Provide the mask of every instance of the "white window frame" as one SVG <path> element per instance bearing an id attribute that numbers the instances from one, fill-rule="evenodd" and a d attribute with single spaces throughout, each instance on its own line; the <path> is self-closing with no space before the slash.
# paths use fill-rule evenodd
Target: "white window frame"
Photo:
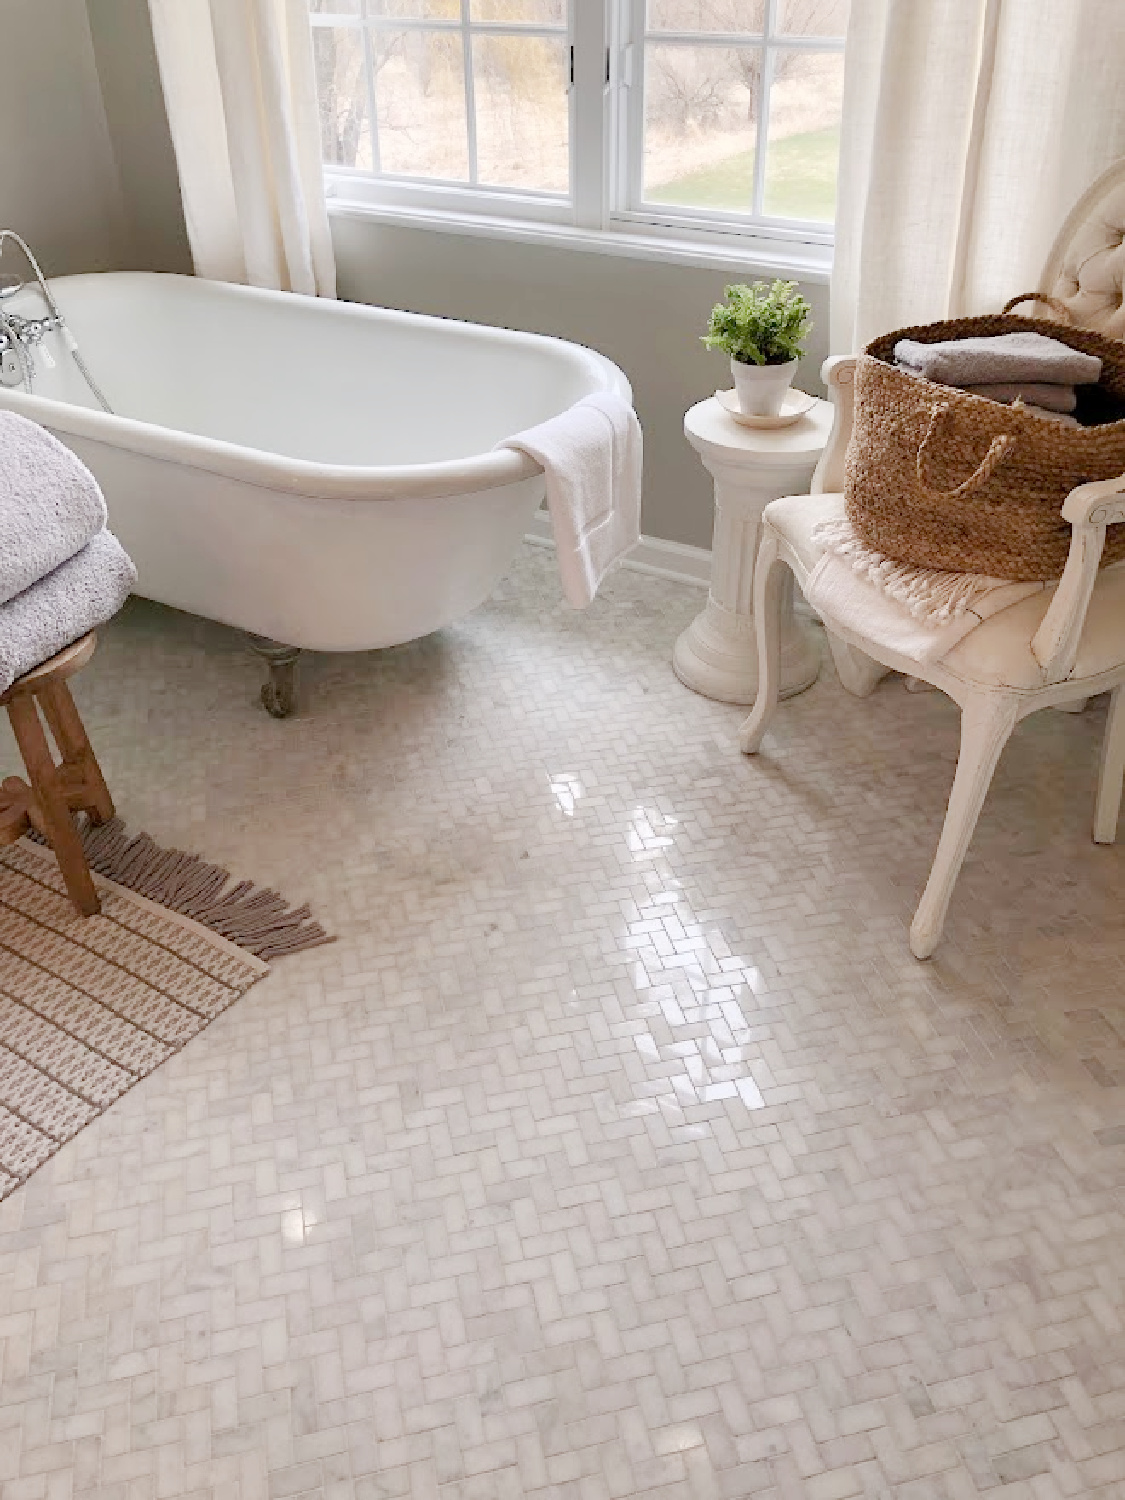
<path id="1" fill-rule="evenodd" d="M 615 254 L 729 268 L 789 270 L 807 280 L 826 281 L 831 264 L 832 226 L 757 216 L 740 218 L 704 209 L 683 210 L 644 202 L 640 186 L 643 171 L 645 0 L 570 0 L 565 34 L 571 49 L 570 124 L 570 195 L 376 174 L 359 169 L 325 166 L 326 186 L 331 212 L 471 234 L 503 236 L 531 243 L 564 243 Z M 750 35 L 650 32 L 658 41 L 698 45 L 750 45 L 764 48 L 754 203 L 762 203 L 773 55 L 778 47 L 816 52 L 842 51 L 844 42 L 836 39 L 776 37 L 777 0 L 767 0 L 766 32 Z M 470 0 L 462 0 L 460 21 L 316 15 L 312 23 L 352 27 L 460 31 L 468 47 L 471 34 L 564 35 L 559 29 L 528 23 L 468 23 Z M 474 131 L 469 63 L 466 58 L 468 129 Z"/>
<path id="2" fill-rule="evenodd" d="M 831 247 L 834 227 L 822 221 L 783 219 L 766 215 L 763 206 L 774 60 L 778 50 L 816 53 L 843 53 L 843 38 L 791 36 L 778 31 L 779 0 L 764 0 L 765 27 L 760 33 L 711 33 L 646 30 L 646 0 L 621 0 L 617 8 L 618 39 L 614 49 L 619 57 L 621 102 L 616 112 L 616 152 L 619 189 L 609 219 L 620 227 L 639 225 L 676 231 L 738 236 Z M 673 46 L 759 48 L 763 57 L 757 127 L 752 209 L 746 216 L 699 208 L 679 208 L 644 201 L 643 187 L 644 159 L 644 72 L 647 42 Z"/>
<path id="3" fill-rule="evenodd" d="M 371 119 L 371 139 L 376 160 L 374 171 L 326 164 L 325 175 L 330 200 L 418 210 L 422 213 L 475 213 L 484 218 L 521 219 L 563 226 L 574 222 L 571 195 L 546 191 L 413 176 L 406 174 L 384 174 L 378 169 L 378 121 Z M 468 157 L 472 174 L 476 158 L 476 133 L 471 46 L 473 36 L 520 36 L 556 38 L 573 48 L 577 3 L 568 4 L 569 23 L 563 28 L 531 23 L 470 21 L 470 0 L 460 0 L 461 18 L 453 20 L 344 14 L 325 12 L 311 16 L 314 29 L 326 27 L 358 31 L 363 38 L 369 107 L 373 105 L 378 92 L 372 68 L 370 37 L 373 31 L 443 33 L 460 37 L 463 46 Z M 570 177 L 572 188 L 578 178 L 575 143 L 578 90 L 570 86 Z M 592 0 L 597 8 L 606 0 Z"/>

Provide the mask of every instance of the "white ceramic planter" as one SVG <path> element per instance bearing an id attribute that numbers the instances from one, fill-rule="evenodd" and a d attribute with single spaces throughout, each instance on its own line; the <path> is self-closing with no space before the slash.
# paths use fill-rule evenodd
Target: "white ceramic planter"
<path id="1" fill-rule="evenodd" d="M 787 392 L 797 371 L 799 361 L 795 359 L 781 365 L 754 365 L 731 358 L 731 368 L 741 411 L 746 415 L 763 416 L 775 416 L 779 414 Z"/>

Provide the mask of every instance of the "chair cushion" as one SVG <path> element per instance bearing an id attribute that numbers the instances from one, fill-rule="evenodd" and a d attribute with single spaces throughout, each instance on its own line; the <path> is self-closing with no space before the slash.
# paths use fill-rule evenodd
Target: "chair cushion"
<path id="1" fill-rule="evenodd" d="M 1042 622 L 1056 591 L 1053 587 L 1014 604 L 981 624 L 947 654 L 941 665 L 963 679 L 989 685 L 1004 685 L 1020 689 L 1034 689 L 1044 686 L 1042 670 L 1031 651 L 1031 640 Z M 1093 677 L 1125 663 L 1125 564 L 1118 563 L 1102 571 L 1095 586 L 1070 680 Z"/>
<path id="2" fill-rule="evenodd" d="M 1004 686 L 1030 691 L 1044 686 L 1042 671 L 1031 651 L 1031 641 L 1045 615 L 1056 590 L 1052 587 L 1014 604 L 982 623 L 946 654 L 940 665 L 964 680 L 988 686 Z M 1093 593 L 1077 655 L 1076 664 L 1070 680 L 1097 676 L 1125 663 L 1125 562 L 1102 570 Z M 788 496 L 767 504 L 763 515 L 796 555 L 807 574 L 813 570 L 825 550 L 812 540 L 812 532 L 822 521 L 841 519 L 845 514 L 843 494 Z M 878 637 L 871 637 L 871 648 L 878 648 Z"/>

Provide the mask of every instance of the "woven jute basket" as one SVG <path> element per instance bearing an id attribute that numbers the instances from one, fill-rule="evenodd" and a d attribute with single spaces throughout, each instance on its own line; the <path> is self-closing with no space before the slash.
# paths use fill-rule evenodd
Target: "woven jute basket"
<path id="1" fill-rule="evenodd" d="M 1002 314 L 960 319 L 897 330 L 872 341 L 857 361 L 854 428 L 846 463 L 846 507 L 853 528 L 867 545 L 898 562 L 930 569 L 984 574 L 1019 581 L 1051 580 L 1061 575 L 1069 550 L 1071 529 L 1060 513 L 1065 498 L 1076 485 L 1125 473 L 1125 419 L 1076 428 L 906 373 L 893 365 L 894 346 L 903 338 L 929 342 L 1023 331 L 1040 332 L 1102 359 L 1101 394 L 1125 402 L 1125 343 L 1050 320 L 1012 315 Z M 1125 558 L 1124 523 L 1109 528 L 1102 565 Z"/>

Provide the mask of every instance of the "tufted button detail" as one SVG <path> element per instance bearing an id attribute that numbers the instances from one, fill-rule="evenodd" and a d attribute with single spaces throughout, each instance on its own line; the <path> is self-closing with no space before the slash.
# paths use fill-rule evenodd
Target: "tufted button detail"
<path id="1" fill-rule="evenodd" d="M 1088 206 L 1082 220 L 1067 223 L 1068 239 L 1055 281 L 1054 294 L 1065 302 L 1079 325 L 1094 328 L 1110 337 L 1125 339 L 1125 180 L 1118 169 L 1100 199 Z"/>

